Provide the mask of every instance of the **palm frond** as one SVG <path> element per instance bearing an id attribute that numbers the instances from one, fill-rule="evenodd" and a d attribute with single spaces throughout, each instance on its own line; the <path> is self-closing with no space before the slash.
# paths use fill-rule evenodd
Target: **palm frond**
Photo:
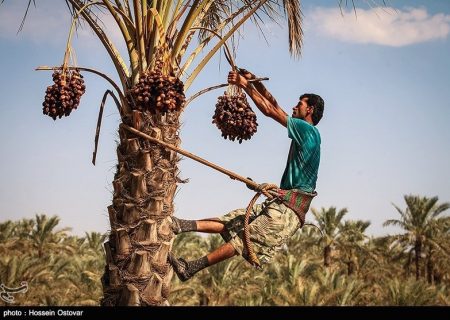
<path id="1" fill-rule="evenodd" d="M 303 21 L 303 15 L 300 6 L 300 0 L 284 0 L 283 3 L 285 12 L 287 16 L 288 25 L 289 33 L 289 50 L 292 55 L 297 58 L 300 57 L 303 43 L 303 31 L 302 27 Z"/>
<path id="2" fill-rule="evenodd" d="M 21 31 L 22 30 L 25 23 L 26 18 L 29 10 L 29 8 L 31 4 L 32 1 L 34 5 L 36 8 L 36 5 L 35 0 L 29 0 L 27 6 L 25 13 L 23 17 L 19 28 L 17 32 L 17 33 Z"/>
<path id="3" fill-rule="evenodd" d="M 204 15 L 200 22 L 200 26 L 208 29 L 215 30 L 220 24 L 220 23 L 230 16 L 232 8 L 231 6 L 232 4 L 230 0 L 217 0 L 212 2 L 208 9 L 206 10 Z M 199 41 L 202 42 L 210 34 L 206 30 L 202 29 L 198 32 Z"/>
<path id="4" fill-rule="evenodd" d="M 389 219 L 387 220 L 381 225 L 386 226 L 387 226 L 391 225 L 403 227 L 405 226 L 404 222 L 401 221 L 396 219 Z"/>

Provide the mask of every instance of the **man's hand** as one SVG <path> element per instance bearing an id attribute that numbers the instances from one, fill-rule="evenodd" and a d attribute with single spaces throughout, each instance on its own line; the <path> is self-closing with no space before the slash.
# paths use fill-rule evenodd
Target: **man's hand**
<path id="1" fill-rule="evenodd" d="M 238 68 L 239 74 L 241 74 L 244 78 L 248 80 L 255 79 L 256 77 L 255 75 L 247 70 L 242 68 Z"/>
<path id="2" fill-rule="evenodd" d="M 242 76 L 236 72 L 234 71 L 230 71 L 228 75 L 228 83 L 231 84 L 236 85 L 243 88 L 247 87 L 248 83 L 247 79 Z"/>
<path id="3" fill-rule="evenodd" d="M 247 188 L 253 191 L 257 191 L 254 187 L 249 184 L 246 183 Z M 247 179 L 252 181 L 254 180 L 249 177 L 247 177 Z"/>

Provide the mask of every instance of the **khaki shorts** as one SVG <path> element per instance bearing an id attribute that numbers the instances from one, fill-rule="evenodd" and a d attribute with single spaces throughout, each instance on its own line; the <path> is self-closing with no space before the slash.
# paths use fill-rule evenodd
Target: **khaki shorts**
<path id="1" fill-rule="evenodd" d="M 253 206 L 249 221 L 249 230 L 252 247 L 262 264 L 270 262 L 275 254 L 294 234 L 300 226 L 300 222 L 295 212 L 278 200 L 267 200 L 264 202 Z M 236 251 L 248 261 L 248 252 L 243 243 L 244 223 L 246 209 L 236 209 L 219 218 L 225 225 L 225 230 L 221 234 L 222 238 L 233 246 Z"/>

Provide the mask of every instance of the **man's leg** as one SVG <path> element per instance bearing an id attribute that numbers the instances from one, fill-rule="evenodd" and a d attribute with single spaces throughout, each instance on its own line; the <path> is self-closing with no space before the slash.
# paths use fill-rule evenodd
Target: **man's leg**
<path id="1" fill-rule="evenodd" d="M 200 220 L 185 220 L 174 217 L 172 217 L 172 229 L 175 234 L 178 234 L 184 232 L 194 231 L 208 233 L 221 233 L 224 229 L 224 225 L 219 219 L 215 218 Z"/>
<path id="2" fill-rule="evenodd" d="M 205 219 L 196 221 L 197 226 L 197 230 L 198 232 L 211 233 L 220 233 L 225 230 L 225 226 L 223 222 L 216 218 L 213 218 L 209 219 Z"/>
<path id="3" fill-rule="evenodd" d="M 205 268 L 225 260 L 232 257 L 236 255 L 237 253 L 234 248 L 230 243 L 226 243 L 212 252 L 205 256 L 199 259 L 191 261 L 187 261 L 182 258 L 177 259 L 171 254 L 169 254 L 168 258 L 175 272 L 180 280 L 184 282 L 189 279 L 195 274 L 201 270 Z"/>
<path id="4" fill-rule="evenodd" d="M 213 265 L 230 258 L 236 255 L 237 253 L 233 246 L 229 243 L 225 243 L 206 256 L 208 261 L 209 266 Z"/>

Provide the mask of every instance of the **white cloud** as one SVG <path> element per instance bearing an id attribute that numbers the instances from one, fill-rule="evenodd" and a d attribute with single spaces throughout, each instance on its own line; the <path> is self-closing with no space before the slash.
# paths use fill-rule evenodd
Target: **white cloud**
<path id="1" fill-rule="evenodd" d="M 450 34 L 450 15 L 439 13 L 434 15 L 430 15 L 425 8 L 408 8 L 401 10 L 388 7 L 379 7 L 366 10 L 362 9 L 357 9 L 356 16 L 351 9 L 343 10 L 343 16 L 338 8 L 323 8 L 319 7 L 306 14 L 306 22 L 311 31 L 343 41 L 350 42 L 368 44 L 374 44 L 397 47 L 405 46 L 437 39 L 444 39 Z"/>

